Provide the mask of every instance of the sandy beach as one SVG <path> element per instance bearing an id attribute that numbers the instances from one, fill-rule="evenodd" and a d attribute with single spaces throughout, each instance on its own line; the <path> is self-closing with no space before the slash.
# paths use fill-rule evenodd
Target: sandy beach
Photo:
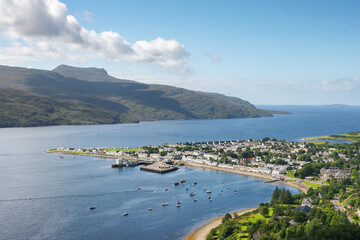
<path id="1" fill-rule="evenodd" d="M 207 235 L 210 231 L 211 229 L 216 227 L 221 224 L 222 220 L 224 216 L 217 218 L 212 220 L 204 225 L 201 225 L 193 229 L 188 235 L 185 239 L 188 240 L 205 240 Z M 253 211 L 258 208 L 257 207 L 255 208 L 251 208 L 247 209 L 237 212 L 237 213 L 239 216 L 249 212 Z M 232 216 L 234 215 L 233 213 Z"/>

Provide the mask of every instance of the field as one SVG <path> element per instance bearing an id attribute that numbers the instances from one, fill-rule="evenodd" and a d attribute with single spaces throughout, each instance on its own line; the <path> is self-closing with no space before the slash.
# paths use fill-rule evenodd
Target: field
<path id="1" fill-rule="evenodd" d="M 360 142 L 360 132 L 349 132 L 351 133 L 343 134 L 333 135 L 325 136 L 313 137 L 305 138 L 303 139 L 309 141 L 314 140 L 335 140 L 350 141 L 356 143 L 356 142 Z"/>

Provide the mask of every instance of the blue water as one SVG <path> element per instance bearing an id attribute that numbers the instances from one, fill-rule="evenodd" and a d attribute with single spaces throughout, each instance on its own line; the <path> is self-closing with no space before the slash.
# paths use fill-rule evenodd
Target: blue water
<path id="1" fill-rule="evenodd" d="M 262 180 L 229 173 L 192 168 L 183 168 L 178 171 L 162 175 L 141 171 L 137 168 L 129 168 L 118 170 L 110 168 L 111 161 L 92 157 L 66 156 L 62 158 L 55 154 L 45 154 L 44 150 L 61 146 L 77 147 L 124 146 L 128 147 L 190 141 L 202 141 L 274 137 L 278 139 L 295 140 L 309 136 L 316 136 L 359 131 L 360 127 L 360 107 L 339 107 L 267 106 L 265 108 L 290 111 L 292 115 L 277 115 L 271 118 L 173 121 L 146 122 L 138 124 L 129 124 L 90 126 L 57 126 L 53 127 L 0 129 L 0 239 L 180 239 L 195 226 L 203 221 L 223 215 L 228 212 L 255 206 L 269 200 L 275 184 L 264 184 Z M 183 178 L 188 179 L 187 185 L 173 186 L 173 182 Z M 213 202 L 209 201 L 203 187 L 213 190 Z M 198 202 L 194 203 L 189 195 L 190 191 L 196 191 Z M 189 184 L 196 179 L 201 189 L 195 189 Z M 180 208 L 175 207 L 177 200 L 184 202 Z M 169 202 L 169 207 L 160 206 L 163 201 Z M 98 206 L 93 212 L 87 208 L 93 205 Z M 121 216 L 124 211 L 130 212 L 128 217 Z M 227 183 L 232 189 L 227 190 L 223 182 Z M 225 190 L 222 196 L 217 195 L 221 190 Z M 154 211 L 148 212 L 147 207 L 152 207 Z M 297 193 L 296 189 L 286 187 Z M 238 190 L 239 194 L 235 194 L 234 189 Z M 168 193 L 163 190 L 169 188 Z"/>

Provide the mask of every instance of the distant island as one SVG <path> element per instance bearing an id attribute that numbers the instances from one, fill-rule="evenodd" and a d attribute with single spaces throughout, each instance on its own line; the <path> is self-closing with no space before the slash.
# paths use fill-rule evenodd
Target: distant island
<path id="1" fill-rule="evenodd" d="M 51 71 L 16 67 L 0 66 L 0 123 L 0 127 L 27 127 L 59 125 L 104 124 L 131 123 L 146 121 L 192 119 L 216 119 L 269 117 L 275 114 L 283 114 L 288 112 L 257 109 L 254 105 L 242 99 L 221 94 L 195 91 L 165 85 L 147 84 L 129 80 L 120 79 L 110 76 L 104 69 L 94 68 L 82 68 L 60 65 Z"/>

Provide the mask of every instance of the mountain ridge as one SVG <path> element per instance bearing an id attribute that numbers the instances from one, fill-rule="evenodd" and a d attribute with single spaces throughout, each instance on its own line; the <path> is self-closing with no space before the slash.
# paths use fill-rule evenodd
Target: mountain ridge
<path id="1" fill-rule="evenodd" d="M 70 116 L 76 116 L 65 124 L 91 124 L 114 123 L 182 119 L 203 119 L 263 117 L 272 116 L 271 111 L 258 109 L 250 103 L 239 98 L 231 97 L 222 94 L 194 91 L 166 85 L 154 84 L 146 84 L 130 80 L 120 79 L 112 77 L 103 68 L 80 68 L 64 65 L 60 65 L 51 71 L 4 66 L 0 66 L 0 87 L 21 91 L 17 94 L 31 94 L 36 95 L 38 101 L 48 99 L 65 105 L 65 109 L 59 107 L 59 112 L 71 112 Z M 80 121 L 81 118 L 78 114 L 79 108 L 94 109 L 85 121 Z M 104 121 L 94 112 L 103 112 Z M 41 124 L 47 124 L 44 116 Z M 19 102 L 19 106 L 25 107 L 24 103 Z M 9 97 L 14 99 L 14 94 Z"/>

